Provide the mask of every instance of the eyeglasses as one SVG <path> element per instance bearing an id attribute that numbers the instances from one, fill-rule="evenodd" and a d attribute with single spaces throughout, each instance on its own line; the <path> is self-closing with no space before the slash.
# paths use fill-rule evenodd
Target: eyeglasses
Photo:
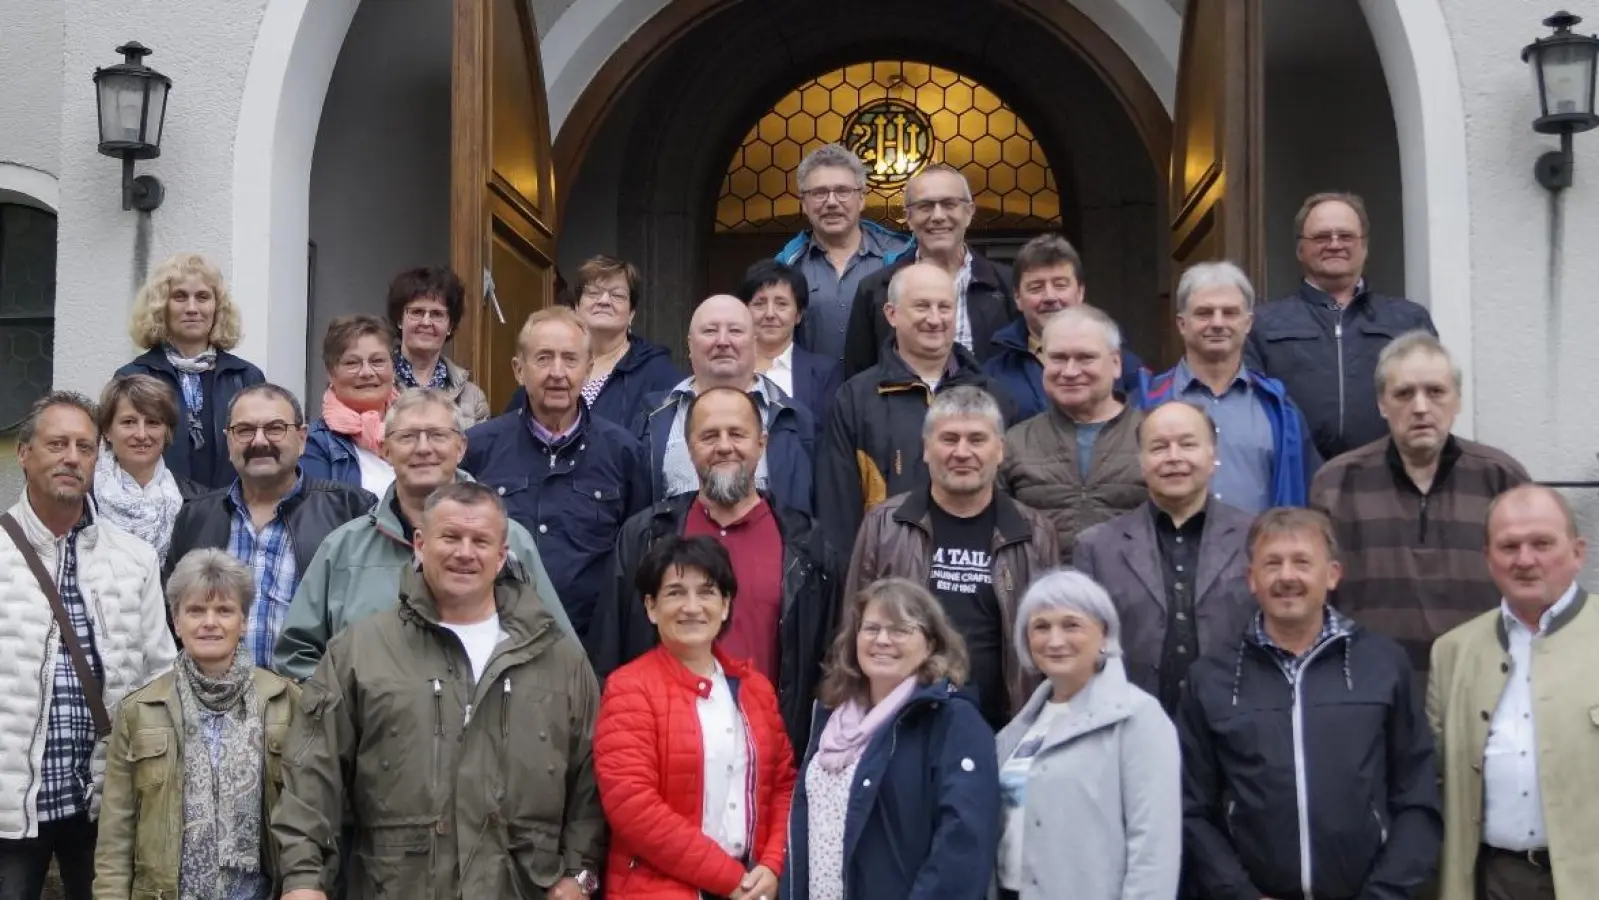
<path id="1" fill-rule="evenodd" d="M 1332 245 L 1335 241 L 1342 244 L 1351 245 L 1363 239 L 1363 234 L 1343 231 L 1332 231 L 1330 232 L 1319 232 L 1314 234 L 1301 236 L 1300 240 L 1307 241 L 1317 246 L 1323 247 Z"/>
<path id="2" fill-rule="evenodd" d="M 966 206 L 971 202 L 964 198 L 956 197 L 921 200 L 905 204 L 907 212 L 919 215 L 929 215 L 936 209 L 948 213 L 952 213 Z"/>
<path id="3" fill-rule="evenodd" d="M 449 314 L 447 310 L 434 309 L 417 307 L 411 307 L 404 310 L 404 318 L 408 321 L 418 323 L 429 321 L 443 323 L 449 321 Z"/>
<path id="4" fill-rule="evenodd" d="M 455 429 L 428 428 L 426 429 L 408 429 L 392 431 L 387 433 L 385 440 L 400 448 L 409 448 L 415 446 L 424 436 L 430 444 L 438 445 L 449 442 L 460 436 L 461 432 Z"/>
<path id="5" fill-rule="evenodd" d="M 629 301 L 629 292 L 626 288 L 610 289 L 603 289 L 595 287 L 585 287 L 582 292 L 582 298 L 590 300 L 597 300 L 608 298 L 615 302 L 625 303 Z"/>
<path id="6" fill-rule="evenodd" d="M 391 368 L 392 364 L 391 358 L 383 358 L 363 359 L 355 358 L 341 360 L 338 364 L 339 370 L 345 374 L 350 375 L 358 374 L 365 368 L 369 367 L 375 372 L 384 372 Z"/>
<path id="7" fill-rule="evenodd" d="M 841 201 L 850 199 L 862 193 L 861 188 L 851 187 L 816 187 L 801 191 L 801 195 L 806 201 L 814 203 L 823 203 L 833 197 L 837 197 Z"/>
<path id="8" fill-rule="evenodd" d="M 278 420 L 263 424 L 241 423 L 229 426 L 226 431 L 238 443 L 249 443 L 253 441 L 257 433 L 264 434 L 268 441 L 274 443 L 282 441 L 287 435 L 291 428 L 299 429 L 302 423 L 289 423 Z"/>
<path id="9" fill-rule="evenodd" d="M 886 634 L 892 643 L 902 643 L 921 631 L 919 626 L 903 623 L 889 625 L 873 622 L 861 624 L 859 634 L 865 637 L 870 641 L 874 641 L 879 637 Z"/>

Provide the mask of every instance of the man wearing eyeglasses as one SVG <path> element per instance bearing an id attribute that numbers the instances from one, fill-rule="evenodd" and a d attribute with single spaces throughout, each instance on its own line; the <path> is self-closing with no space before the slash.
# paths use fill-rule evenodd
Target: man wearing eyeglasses
<path id="1" fill-rule="evenodd" d="M 467 446 L 462 427 L 466 415 L 442 388 L 417 388 L 402 393 L 385 414 L 384 458 L 393 466 L 396 479 L 379 502 L 363 515 L 335 529 L 321 545 L 300 580 L 275 649 L 276 672 L 299 681 L 311 676 L 331 639 L 349 625 L 372 614 L 394 609 L 404 571 L 416 563 L 412 540 L 428 497 L 444 485 L 473 480 L 459 468 Z M 516 521 L 507 522 L 508 559 L 501 577 L 530 584 L 542 605 L 569 636 L 577 637 L 528 530 Z"/>
<path id="2" fill-rule="evenodd" d="M 292 393 L 276 384 L 266 383 L 241 389 L 229 406 L 227 433 L 229 457 L 238 475 L 231 486 L 187 502 L 177 515 L 162 581 L 191 549 L 221 548 L 256 572 L 256 592 L 243 643 L 255 666 L 272 669 L 275 645 L 298 584 L 323 540 L 336 528 L 364 514 L 376 502 L 372 494 L 349 484 L 304 477 L 299 464 L 306 440 L 306 427 L 302 407 Z"/>
<path id="3" fill-rule="evenodd" d="M 1306 199 L 1296 216 L 1297 253 L 1304 275 L 1296 294 L 1258 307 L 1246 347 L 1246 367 L 1282 382 L 1307 419 L 1319 454 L 1326 460 L 1388 436 L 1388 429 L 1379 412 L 1374 377 L 1378 355 L 1394 337 L 1418 329 L 1437 334 L 1427 309 L 1412 301 L 1373 292 L 1363 278 L 1369 238 L 1369 220 L 1361 197 L 1348 193 L 1318 193 Z"/>
<path id="4" fill-rule="evenodd" d="M 884 312 L 889 281 L 901 269 L 914 263 L 928 263 L 944 270 L 956 284 L 955 342 L 968 349 L 983 364 L 1000 349 L 993 343 L 994 335 L 1020 315 L 1015 305 L 1010 268 L 990 261 L 968 248 L 965 238 L 976 209 L 968 182 L 956 168 L 940 163 L 929 166 L 906 182 L 903 198 L 907 221 L 914 235 L 914 248 L 887 258 L 885 269 L 862 281 L 852 309 L 844 356 L 847 378 L 878 364 L 893 332 Z"/>
<path id="5" fill-rule="evenodd" d="M 808 312 L 796 338 L 802 347 L 829 358 L 842 359 L 853 304 L 861 281 L 882 269 L 889 257 L 906 249 L 908 237 L 862 217 L 867 183 L 866 167 L 856 155 L 839 144 L 829 144 L 810 153 L 798 166 L 797 181 L 805 215 L 811 227 L 794 237 L 776 256 L 777 261 L 801 271 L 809 287 L 809 298 L 799 298 Z"/>

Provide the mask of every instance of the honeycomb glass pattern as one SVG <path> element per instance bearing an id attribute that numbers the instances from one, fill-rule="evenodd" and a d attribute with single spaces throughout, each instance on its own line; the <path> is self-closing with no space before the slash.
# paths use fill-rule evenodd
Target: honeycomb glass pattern
<path id="1" fill-rule="evenodd" d="M 34 400 L 51 390 L 52 380 L 53 320 L 55 292 L 56 217 L 48 212 L 17 204 L 0 204 L 0 383 L 8 386 L 0 395 L 0 431 L 18 424 Z"/>
<path id="2" fill-rule="evenodd" d="M 1016 230 L 1059 229 L 1062 220 L 1054 172 L 1029 127 L 992 91 L 965 75 L 925 63 L 909 61 L 861 62 L 829 72 L 798 86 L 761 117 L 734 153 L 723 180 L 716 210 L 717 233 L 790 233 L 806 226 L 794 176 L 801 158 L 826 143 L 845 142 L 846 124 L 860 112 L 900 105 L 911 106 L 930 127 L 929 159 L 959 168 L 971 185 L 976 205 L 973 229 Z M 887 176 L 885 184 L 868 183 L 865 217 L 904 226 L 900 179 Z"/>

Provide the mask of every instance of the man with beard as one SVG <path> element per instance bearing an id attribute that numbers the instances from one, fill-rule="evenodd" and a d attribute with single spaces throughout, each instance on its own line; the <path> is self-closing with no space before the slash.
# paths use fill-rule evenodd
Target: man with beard
<path id="1" fill-rule="evenodd" d="M 1216 461 L 1216 428 L 1203 408 L 1177 401 L 1152 409 L 1137 429 L 1140 467 L 1150 495 L 1149 503 L 1084 531 L 1073 556 L 1074 566 L 1100 583 L 1112 597 L 1120 618 L 1123 659 L 1129 680 L 1159 700 L 1169 716 L 1174 712 L 1188 671 L 1194 660 L 1232 644 L 1255 608 L 1245 581 L 1245 538 L 1252 519 L 1247 513 L 1213 499 L 1208 492 Z"/>
<path id="2" fill-rule="evenodd" d="M 0 518 L 0 615 L 6 624 L 0 688 L 7 701 L 0 709 L 0 771 L 7 773 L 7 789 L 0 793 L 0 888 L 6 898 L 38 900 L 53 857 L 62 875 L 67 900 L 89 900 L 93 875 L 98 791 L 112 711 L 124 695 L 171 665 L 177 654 L 166 627 L 156 552 L 145 542 L 97 518 L 89 490 L 100 443 L 92 403 L 70 392 L 52 392 L 34 404 L 19 431 L 17 455 L 26 483 L 22 498 Z"/>
<path id="3" fill-rule="evenodd" d="M 1217 426 L 1217 470 L 1210 484 L 1213 498 L 1253 514 L 1274 506 L 1305 506 L 1310 482 L 1322 462 L 1302 414 L 1279 381 L 1246 368 L 1243 348 L 1250 330 L 1255 294 L 1247 276 L 1235 265 L 1226 261 L 1195 264 L 1183 273 L 1176 292 L 1177 324 L 1185 345 L 1185 357 L 1172 369 L 1148 380 L 1141 397 L 1145 409 L 1174 398 L 1204 407 Z"/>
<path id="4" fill-rule="evenodd" d="M 996 730 L 1004 726 L 1029 698 L 1033 681 L 1022 669 L 1011 638 L 1020 598 L 1035 578 L 1057 565 L 1059 549 L 1051 520 L 1017 503 L 994 485 L 1004 451 L 1003 418 L 995 399 L 979 388 L 966 386 L 939 393 L 928 410 L 923 427 L 923 456 L 931 476 L 929 486 L 890 498 L 867 515 L 853 549 L 844 594 L 851 597 L 878 579 L 897 577 L 923 583 L 937 597 L 967 645 L 970 668 L 968 683 L 976 693 L 983 715 Z"/>
<path id="5" fill-rule="evenodd" d="M 658 637 L 633 577 L 648 548 L 668 535 L 714 537 L 728 549 L 737 583 L 736 612 L 719 643 L 730 656 L 751 661 L 778 689 L 784 720 L 798 753 L 807 746 L 813 696 L 840 602 L 837 558 L 808 515 L 779 504 L 756 488 L 755 474 L 767 444 L 757 400 L 744 390 L 717 386 L 687 400 L 683 432 L 697 475 L 699 491 L 667 498 L 626 521 L 618 539 L 608 598 L 603 596 L 588 635 L 592 662 L 601 679 L 654 646 Z"/>
<path id="6" fill-rule="evenodd" d="M 254 666 L 272 669 L 276 644 L 300 579 L 325 538 L 338 527 L 365 514 L 377 501 L 369 492 L 344 483 L 304 477 L 298 464 L 305 446 L 306 430 L 302 409 L 292 393 L 276 384 L 266 383 L 242 389 L 235 397 L 228 411 L 229 455 L 238 476 L 226 491 L 216 491 L 186 503 L 176 518 L 163 581 L 187 552 L 201 548 L 221 548 L 256 572 L 255 595 L 242 645 Z"/>
<path id="7" fill-rule="evenodd" d="M 1363 628 L 1326 604 L 1341 575 L 1336 538 L 1326 515 L 1305 508 L 1272 508 L 1255 519 L 1248 534 L 1249 586 L 1260 608 L 1231 651 L 1209 654 L 1191 667 L 1177 717 L 1183 759 L 1184 853 L 1198 896 L 1218 898 L 1412 898 L 1433 873 L 1443 833 L 1432 735 L 1404 652 L 1394 641 Z"/>

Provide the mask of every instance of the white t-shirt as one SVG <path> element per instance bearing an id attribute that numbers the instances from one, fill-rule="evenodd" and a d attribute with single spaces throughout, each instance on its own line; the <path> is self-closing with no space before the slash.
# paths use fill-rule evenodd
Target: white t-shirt
<path id="1" fill-rule="evenodd" d="M 395 479 L 394 473 L 391 465 L 380 457 L 364 448 L 357 447 L 356 452 L 361 481 L 361 487 L 380 499 Z"/>
<path id="2" fill-rule="evenodd" d="M 441 623 L 443 627 L 455 633 L 460 640 L 470 660 L 474 683 L 480 680 L 490 658 L 499 642 L 506 636 L 500 626 L 499 617 L 496 615 L 477 623 L 463 624 Z"/>
<path id="3" fill-rule="evenodd" d="M 1047 702 L 1012 753 L 1001 765 L 1000 784 L 1004 818 L 998 856 L 999 882 L 1005 890 L 1020 891 L 1022 878 L 1025 816 L 1025 791 L 1031 767 L 1054 722 L 1063 716 L 1069 707 L 1067 703 Z"/>

